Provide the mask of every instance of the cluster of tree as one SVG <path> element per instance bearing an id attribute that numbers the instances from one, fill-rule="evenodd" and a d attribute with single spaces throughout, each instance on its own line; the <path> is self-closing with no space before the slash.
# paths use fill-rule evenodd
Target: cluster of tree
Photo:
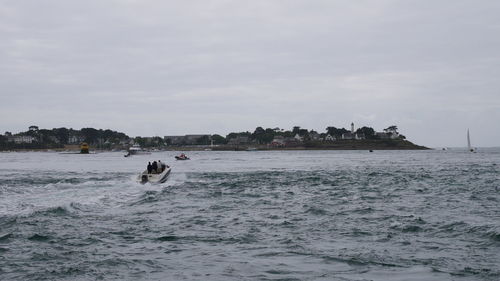
<path id="1" fill-rule="evenodd" d="M 274 138 L 278 136 L 281 136 L 285 138 L 289 138 L 298 135 L 306 141 L 314 139 L 314 137 L 325 138 L 328 134 L 338 139 L 342 137 L 343 134 L 352 132 L 344 128 L 338 128 L 331 126 L 327 127 L 324 133 L 319 133 L 314 130 L 310 130 L 302 128 L 299 126 L 295 126 L 290 130 L 283 130 L 259 127 L 256 128 L 253 133 L 246 131 L 248 132 L 231 133 L 226 136 L 225 140 L 218 139 L 218 143 L 226 143 L 231 139 L 239 137 L 248 137 L 250 141 L 254 141 L 260 144 L 266 144 L 271 143 Z M 366 139 L 377 139 L 379 138 L 373 128 L 364 126 L 356 130 L 355 133 L 364 135 Z M 397 133 L 397 126 L 392 125 L 383 130 L 388 134 L 392 134 Z M 400 135 L 400 138 L 404 139 L 404 136 Z"/>
<path id="2" fill-rule="evenodd" d="M 80 135 L 83 137 L 84 141 L 90 144 L 101 144 L 105 143 L 118 144 L 122 141 L 128 141 L 129 137 L 125 134 L 120 132 L 114 131 L 107 129 L 106 130 L 90 128 L 82 128 L 80 131 Z"/>
<path id="3" fill-rule="evenodd" d="M 90 128 L 83 128 L 80 130 L 69 129 L 62 127 L 63 128 L 43 129 L 36 129 L 30 130 L 13 135 L 9 132 L 5 132 L 5 136 L 0 136 L 0 146 L 7 149 L 16 148 L 55 148 L 62 147 L 66 144 L 78 144 L 81 142 L 86 142 L 91 145 L 104 148 L 107 146 L 117 145 L 122 141 L 126 141 L 130 139 L 126 134 L 106 129 L 106 130 Z M 11 136 L 29 136 L 33 137 L 33 141 L 30 143 L 17 143 L 9 142 L 7 138 Z"/>
<path id="4" fill-rule="evenodd" d="M 167 142 L 162 138 L 157 136 L 153 137 L 141 137 L 139 136 L 134 138 L 134 143 L 136 143 L 140 145 L 142 147 L 148 148 L 155 147 L 159 148 L 163 147 L 167 145 Z"/>

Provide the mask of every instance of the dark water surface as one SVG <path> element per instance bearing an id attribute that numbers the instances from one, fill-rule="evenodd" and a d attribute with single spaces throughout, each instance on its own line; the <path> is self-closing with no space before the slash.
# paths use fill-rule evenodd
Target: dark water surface
<path id="1" fill-rule="evenodd" d="M 173 151 L 125 158 L 119 152 L 82 155 L 50 153 L 0 153 L 0 280 L 500 280 L 500 149 L 485 149 L 473 154 L 460 150 L 436 151 L 323 151 L 267 152 L 192 152 L 190 161 L 175 161 Z M 172 177 L 163 186 L 139 185 L 132 178 L 144 169 L 146 161 L 160 159 L 172 166 Z"/>

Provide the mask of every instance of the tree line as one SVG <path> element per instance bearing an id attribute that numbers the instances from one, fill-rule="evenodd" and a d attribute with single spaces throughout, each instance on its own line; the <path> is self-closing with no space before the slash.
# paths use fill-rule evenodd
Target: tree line
<path id="1" fill-rule="evenodd" d="M 346 133 L 351 133 L 351 131 L 344 128 L 339 128 L 332 126 L 327 127 L 323 133 L 319 133 L 314 130 L 309 130 L 296 125 L 290 130 L 283 130 L 276 128 L 264 128 L 259 126 L 252 132 L 248 131 L 242 132 L 234 132 L 230 133 L 225 137 L 218 135 L 212 135 L 211 140 L 216 144 L 227 144 L 232 139 L 240 137 L 245 137 L 252 141 L 261 144 L 270 144 L 276 137 L 280 136 L 286 138 L 291 138 L 299 135 L 304 141 L 310 141 L 318 138 L 323 139 L 328 135 L 329 135 L 338 139 L 342 138 L 342 135 Z M 364 126 L 364 127 L 359 128 L 354 132 L 357 134 L 364 134 L 365 139 L 374 140 L 379 139 L 375 130 L 371 127 Z M 398 127 L 393 125 L 383 130 L 388 134 L 397 133 Z M 198 140 L 198 144 L 209 144 L 210 140 L 208 136 L 204 136 Z M 399 135 L 402 140 L 406 137 L 400 135 Z"/>
<path id="2" fill-rule="evenodd" d="M 61 127 L 63 128 L 43 129 L 30 130 L 13 135 L 11 132 L 5 132 L 5 134 L 0 136 L 0 148 L 7 149 L 11 149 L 24 148 L 28 149 L 41 148 L 61 148 L 68 144 L 79 144 L 82 142 L 86 142 L 90 145 L 97 146 L 104 148 L 119 144 L 124 141 L 128 141 L 129 138 L 126 134 L 108 129 L 83 128 L 78 130 Z M 8 139 L 13 136 L 30 136 L 34 140 L 30 143 L 14 143 Z"/>
<path id="3" fill-rule="evenodd" d="M 9 132 L 5 132 L 5 135 L 0 135 L 0 149 L 4 150 L 9 149 L 16 149 L 23 148 L 27 149 L 46 148 L 61 148 L 68 144 L 78 144 L 82 142 L 86 142 L 91 146 L 104 149 L 114 148 L 129 143 L 131 138 L 124 133 L 107 129 L 83 128 L 79 130 L 63 128 L 29 130 L 15 135 L 16 136 L 31 136 L 35 140 L 31 143 L 16 143 L 9 141 L 9 137 L 14 135 Z M 292 138 L 298 135 L 305 141 L 309 141 L 324 138 L 328 135 L 340 139 L 342 135 L 351 131 L 344 128 L 339 128 L 332 126 L 326 127 L 325 131 L 321 133 L 296 126 L 289 130 L 284 130 L 277 128 L 264 128 L 259 126 L 252 132 L 248 131 L 242 132 L 232 132 L 226 135 L 225 137 L 217 134 L 209 135 L 205 135 L 196 140 L 196 144 L 201 145 L 207 145 L 212 143 L 217 145 L 226 144 L 232 139 L 242 137 L 246 137 L 249 141 L 261 144 L 269 144 L 278 136 L 285 138 Z M 168 141 L 160 137 L 136 137 L 131 140 L 143 147 L 156 147 L 160 148 L 169 145 Z M 363 134 L 366 139 L 377 139 L 379 138 L 373 128 L 364 126 L 356 130 L 355 133 Z M 397 133 L 397 126 L 393 125 L 385 129 L 384 132 L 389 133 Z M 406 137 L 400 135 L 401 140 Z"/>

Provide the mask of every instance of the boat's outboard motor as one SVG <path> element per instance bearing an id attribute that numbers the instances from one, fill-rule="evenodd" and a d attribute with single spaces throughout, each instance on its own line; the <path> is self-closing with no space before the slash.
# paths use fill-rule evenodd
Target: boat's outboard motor
<path id="1" fill-rule="evenodd" d="M 148 175 L 144 174 L 143 174 L 141 178 L 141 183 L 144 184 L 148 182 Z"/>

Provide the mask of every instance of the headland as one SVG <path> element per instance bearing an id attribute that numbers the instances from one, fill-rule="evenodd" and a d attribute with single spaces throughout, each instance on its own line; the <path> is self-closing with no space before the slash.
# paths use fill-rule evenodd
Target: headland
<path id="1" fill-rule="evenodd" d="M 107 129 L 84 128 L 77 130 L 64 128 L 40 129 L 36 126 L 30 126 L 27 131 L 14 134 L 7 132 L 0 136 L 0 151 L 44 151 L 48 150 L 65 151 L 81 150 L 82 145 L 88 145 L 88 149 L 104 151 L 126 150 L 134 145 L 150 151 L 177 150 L 187 151 L 202 150 L 230 151 L 277 150 L 420 150 L 429 148 L 412 143 L 403 135 L 399 133 L 397 126 L 393 125 L 386 128 L 379 132 L 370 127 L 355 128 L 352 122 L 350 130 L 331 126 L 321 133 L 296 126 L 289 130 L 277 128 L 268 128 L 258 127 L 252 132 L 248 131 L 242 132 L 232 132 L 225 136 L 214 134 L 171 135 L 163 136 L 143 137 L 139 136 L 132 138 L 123 133 Z"/>

